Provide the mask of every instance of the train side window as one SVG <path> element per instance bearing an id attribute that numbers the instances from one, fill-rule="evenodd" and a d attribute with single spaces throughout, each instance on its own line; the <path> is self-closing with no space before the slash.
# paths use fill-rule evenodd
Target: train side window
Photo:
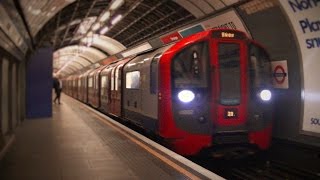
<path id="1" fill-rule="evenodd" d="M 88 82 L 88 86 L 89 88 L 93 87 L 93 78 L 91 77 L 89 77 Z"/>
<path id="2" fill-rule="evenodd" d="M 99 77 L 97 74 L 95 77 L 95 89 L 98 89 L 99 87 L 98 81 Z"/>
<path id="3" fill-rule="evenodd" d="M 114 76 L 115 68 L 112 68 L 111 73 L 111 90 L 114 90 L 115 88 L 115 80 Z"/>
<path id="4" fill-rule="evenodd" d="M 159 54 L 156 54 L 153 58 L 151 62 L 150 75 L 150 92 L 151 94 L 155 94 L 157 93 L 158 85 L 158 62 L 162 55 L 162 53 L 157 53 Z"/>
<path id="5" fill-rule="evenodd" d="M 121 65 L 120 65 L 116 68 L 115 73 L 115 90 L 118 91 L 119 83 L 120 82 L 119 79 L 120 75 L 119 77 L 119 69 L 123 66 Z"/>
<path id="6" fill-rule="evenodd" d="M 107 78 L 109 77 L 105 76 L 102 76 L 101 79 L 101 88 L 103 88 L 107 87 Z"/>
<path id="7" fill-rule="evenodd" d="M 131 72 L 127 72 L 126 75 L 126 88 L 129 89 L 139 89 L 140 87 L 140 71 L 133 71 Z"/>

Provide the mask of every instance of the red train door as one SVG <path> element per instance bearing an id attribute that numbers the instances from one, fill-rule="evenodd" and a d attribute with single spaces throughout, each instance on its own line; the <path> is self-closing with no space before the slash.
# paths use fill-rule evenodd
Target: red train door
<path id="1" fill-rule="evenodd" d="M 212 113 L 214 126 L 220 128 L 224 126 L 238 126 L 245 125 L 247 117 L 247 96 L 248 92 L 247 83 L 247 50 L 246 43 L 238 39 L 228 39 L 218 38 L 212 40 L 211 47 L 211 63 L 214 69 L 211 74 L 212 82 L 212 92 L 213 98 L 211 103 L 212 105 Z"/>

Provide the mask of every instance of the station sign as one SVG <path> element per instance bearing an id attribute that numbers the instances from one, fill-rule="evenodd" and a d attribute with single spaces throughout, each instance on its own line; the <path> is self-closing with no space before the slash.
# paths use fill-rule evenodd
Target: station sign
<path id="1" fill-rule="evenodd" d="M 161 40 L 163 44 L 168 44 L 175 41 L 182 39 L 182 37 L 178 32 L 174 32 L 170 34 L 162 37 L 159 39 Z"/>
<path id="2" fill-rule="evenodd" d="M 287 64 L 287 60 L 283 60 L 281 61 L 274 61 L 271 63 L 272 69 L 273 82 L 273 86 L 274 88 L 287 89 L 289 88 L 288 77 L 288 71 Z"/>

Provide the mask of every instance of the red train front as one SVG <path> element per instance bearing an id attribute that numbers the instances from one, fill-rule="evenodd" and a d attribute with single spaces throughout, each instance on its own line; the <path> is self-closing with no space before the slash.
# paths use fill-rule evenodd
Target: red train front
<path id="1" fill-rule="evenodd" d="M 253 41 L 248 39 L 244 33 L 233 30 L 213 30 L 199 33 L 186 38 L 174 45 L 163 54 L 159 62 L 159 91 L 158 95 L 159 111 L 159 134 L 168 140 L 176 152 L 186 155 L 191 155 L 197 153 L 204 148 L 222 145 L 257 145 L 260 149 L 264 149 L 268 148 L 270 144 L 272 123 L 271 82 L 271 70 L 269 57 L 263 48 Z"/>

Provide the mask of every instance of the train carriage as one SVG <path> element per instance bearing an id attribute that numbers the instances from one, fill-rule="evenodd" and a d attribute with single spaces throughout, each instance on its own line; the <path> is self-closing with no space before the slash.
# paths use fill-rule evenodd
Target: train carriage
<path id="1" fill-rule="evenodd" d="M 64 90 L 62 90 L 66 92 L 65 93 L 71 96 L 72 96 L 72 76 L 70 76 L 66 78 L 65 83 L 66 81 L 66 86 L 64 87 L 63 85 Z"/>
<path id="2" fill-rule="evenodd" d="M 80 78 L 88 78 L 88 103 L 97 108 L 109 114 L 120 117 L 158 135 L 166 141 L 175 152 L 184 155 L 193 155 L 208 147 L 215 148 L 226 146 L 253 146 L 262 149 L 266 149 L 270 146 L 272 125 L 271 76 L 271 70 L 270 59 L 263 47 L 248 38 L 243 32 L 227 29 L 214 29 L 195 34 L 183 39 L 176 43 L 140 54 L 132 58 L 127 58 L 92 71 Z"/>
<path id="3" fill-rule="evenodd" d="M 161 55 L 168 47 L 164 47 L 154 51 L 143 54 L 136 57 L 130 61 L 124 66 L 123 71 L 124 80 L 123 83 L 123 117 L 146 129 L 150 131 L 158 132 L 158 91 L 157 87 L 158 77 L 158 62 Z"/>
<path id="4" fill-rule="evenodd" d="M 79 89 L 78 82 L 79 76 L 75 75 L 74 77 L 73 75 L 72 85 L 73 83 L 73 91 L 72 89 L 73 93 L 73 97 L 76 99 L 78 99 L 79 95 Z"/>
<path id="5" fill-rule="evenodd" d="M 100 79 L 100 74 L 101 70 L 105 67 L 101 67 L 92 71 L 88 74 L 88 104 L 96 108 L 99 108 L 100 106 L 100 83 L 99 85 Z"/>
<path id="6" fill-rule="evenodd" d="M 269 145 L 271 136 L 272 106 L 270 102 L 272 85 L 271 82 L 271 70 L 270 61 L 264 49 L 248 39 L 244 33 L 233 30 L 212 30 L 199 33 L 184 39 L 173 46 L 173 47 L 163 54 L 160 61 L 160 82 L 159 86 L 161 98 L 159 102 L 159 106 L 168 108 L 161 108 L 159 114 L 160 132 L 160 136 L 172 139 L 172 145 L 176 151 L 182 154 L 193 154 L 198 152 L 205 147 L 229 144 L 252 144 L 256 145 L 261 149 L 266 149 Z M 253 48 L 262 53 L 255 56 L 250 54 Z M 259 65 L 252 65 L 257 62 Z"/>
<path id="7" fill-rule="evenodd" d="M 94 70 L 91 69 L 87 71 L 81 75 L 79 76 L 81 77 L 79 77 L 81 81 L 80 90 L 80 101 L 85 102 L 83 103 L 88 103 L 88 78 L 89 74 Z"/>
<path id="8" fill-rule="evenodd" d="M 111 88 L 110 89 L 110 95 L 109 110 L 106 112 L 108 113 L 118 117 L 122 116 L 122 106 L 121 108 L 122 102 L 122 91 L 123 93 L 122 86 L 122 77 L 123 79 L 122 73 L 124 65 L 134 57 L 129 57 L 124 59 L 123 59 L 113 65 L 112 66 L 112 70 L 111 70 L 109 75 L 110 77 Z"/>

